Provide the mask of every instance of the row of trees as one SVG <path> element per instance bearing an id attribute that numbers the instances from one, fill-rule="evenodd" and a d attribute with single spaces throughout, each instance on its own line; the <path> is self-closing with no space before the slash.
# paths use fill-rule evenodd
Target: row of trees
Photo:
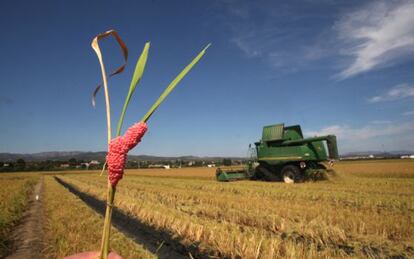
<path id="1" fill-rule="evenodd" d="M 0 162 L 0 172 L 4 172 L 25 171 L 35 171 L 46 170 L 48 169 L 53 170 L 54 167 L 52 161 L 44 161 L 36 163 L 28 163 L 24 160 L 22 159 L 18 159 L 18 160 L 10 162 Z"/>
<path id="2" fill-rule="evenodd" d="M 70 169 L 87 169 L 86 165 L 81 164 L 85 162 L 82 160 L 77 160 L 72 158 L 66 161 L 55 161 L 51 160 L 39 161 L 29 161 L 27 162 L 23 159 L 18 159 L 15 161 L 8 162 L 4 162 L 0 161 L 0 172 L 7 172 L 30 171 L 52 171 Z M 97 169 L 100 167 L 96 165 L 91 165 L 88 169 Z M 62 167 L 62 163 L 68 165 L 68 167 Z"/>
<path id="3" fill-rule="evenodd" d="M 90 170 L 101 169 L 103 163 L 99 164 L 85 163 L 85 160 L 76 160 L 74 157 L 66 161 L 55 161 L 51 160 L 39 161 L 29 161 L 27 162 L 23 159 L 17 159 L 16 161 L 8 162 L 0 162 L 0 172 L 8 172 L 31 171 L 55 171 L 59 170 L 82 169 L 88 169 Z M 201 167 L 211 163 L 215 164 L 217 166 L 222 166 L 220 165 L 228 166 L 239 162 L 237 161 L 233 161 L 230 159 L 224 159 L 219 161 L 209 162 L 199 160 L 193 161 L 174 160 L 162 161 L 127 161 L 126 167 L 127 169 L 142 168 L 148 168 L 152 165 L 168 165 L 171 167 L 186 167 L 190 166 L 195 167 Z"/>

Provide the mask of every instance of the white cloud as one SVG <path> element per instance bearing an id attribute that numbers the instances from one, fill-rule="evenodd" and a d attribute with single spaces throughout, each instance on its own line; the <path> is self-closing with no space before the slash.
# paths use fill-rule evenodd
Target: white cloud
<path id="1" fill-rule="evenodd" d="M 315 13 L 320 10 L 319 6 L 335 5 L 329 1 L 325 3 L 315 3 L 312 1 L 302 1 L 286 3 L 268 0 L 258 1 L 247 1 L 222 0 L 220 2 L 225 14 L 220 21 L 221 25 L 224 24 L 229 31 L 229 36 L 230 42 L 236 46 L 249 58 L 256 58 L 266 63 L 277 72 L 290 72 L 305 68 L 316 68 L 310 64 L 327 57 L 332 54 L 333 50 L 329 46 L 334 37 L 326 32 L 330 28 L 328 24 L 324 24 L 320 27 L 316 26 L 313 20 L 332 15 L 331 12 L 327 13 Z M 308 9 L 313 11 L 303 11 Z"/>
<path id="2" fill-rule="evenodd" d="M 360 128 L 353 128 L 349 126 L 345 125 L 333 125 L 322 129 L 318 131 L 314 131 L 306 132 L 306 135 L 311 136 L 318 136 L 332 134 L 336 135 L 338 139 L 351 140 L 358 141 L 365 140 L 377 137 L 388 136 L 396 136 L 396 135 L 414 131 L 414 122 L 406 122 L 408 123 L 394 124 L 389 124 L 381 125 L 381 127 L 371 125 L 367 125 Z"/>
<path id="3" fill-rule="evenodd" d="M 314 69 L 316 65 L 329 67 L 340 66 L 344 69 L 335 76 L 340 79 L 348 78 L 364 72 L 395 64 L 414 55 L 414 0 L 390 0 L 372 1 L 368 4 L 359 5 L 357 10 L 349 8 L 364 1 L 346 1 L 342 2 L 334 1 L 296 1 L 285 3 L 275 1 L 221 0 L 220 5 L 225 14 L 219 21 L 228 28 L 230 41 L 242 51 L 247 57 L 260 59 L 264 61 L 277 71 L 295 71 L 308 68 Z M 329 12 L 323 11 L 330 8 Z"/>
<path id="4" fill-rule="evenodd" d="M 348 46 L 341 53 L 351 58 L 351 63 L 342 71 L 337 75 L 341 80 L 365 72 L 392 64 L 410 55 L 414 54 L 414 1 L 376 1 L 356 11 L 349 13 L 337 22 L 334 27 L 338 33 L 339 39 Z"/>
<path id="5" fill-rule="evenodd" d="M 241 4 L 239 2 L 235 1 L 227 1 L 228 9 L 229 13 L 235 16 L 243 19 L 247 19 L 250 15 L 250 11 L 247 5 Z"/>
<path id="6" fill-rule="evenodd" d="M 404 116 L 409 116 L 414 115 L 414 110 L 412 111 L 408 111 L 403 113 Z"/>
<path id="7" fill-rule="evenodd" d="M 385 93 L 381 95 L 375 96 L 370 98 L 368 101 L 372 103 L 388 101 L 393 101 L 398 100 L 409 97 L 414 97 L 414 86 L 412 85 L 405 84 L 401 84 L 393 87 Z"/>
<path id="8" fill-rule="evenodd" d="M 237 47 L 241 50 L 249 57 L 257 57 L 262 55 L 262 51 L 261 46 L 258 46 L 254 47 L 253 39 L 257 37 L 251 32 L 246 35 L 241 36 L 232 38 L 231 42 L 235 43 Z"/>
<path id="9" fill-rule="evenodd" d="M 388 120 L 372 120 L 374 121 L 370 121 L 370 123 L 375 124 L 388 124 L 392 122 Z"/>
<path id="10" fill-rule="evenodd" d="M 414 149 L 414 141 L 407 141 L 407 139 L 412 140 L 412 136 L 414 133 L 414 122 L 406 122 L 404 123 L 389 123 L 380 125 L 370 124 L 360 127 L 355 128 L 347 125 L 334 125 L 326 127 L 320 130 L 305 132 L 305 136 L 319 136 L 332 134 L 336 135 L 339 145 L 339 149 L 341 153 L 353 151 L 381 150 L 383 147 L 387 150 Z"/>

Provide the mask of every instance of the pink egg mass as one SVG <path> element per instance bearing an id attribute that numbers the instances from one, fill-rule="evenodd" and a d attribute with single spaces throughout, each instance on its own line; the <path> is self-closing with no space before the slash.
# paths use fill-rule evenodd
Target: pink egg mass
<path id="1" fill-rule="evenodd" d="M 119 136 L 111 140 L 109 146 L 109 150 L 106 159 L 108 167 L 109 175 L 109 180 L 112 186 L 115 187 L 120 179 L 122 179 L 128 151 L 135 147 L 141 140 L 147 130 L 147 124 L 144 122 L 138 122 L 129 128 L 123 136 Z"/>

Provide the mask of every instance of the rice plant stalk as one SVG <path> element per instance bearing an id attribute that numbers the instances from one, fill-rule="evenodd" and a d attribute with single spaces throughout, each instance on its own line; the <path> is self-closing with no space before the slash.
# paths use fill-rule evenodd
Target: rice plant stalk
<path id="1" fill-rule="evenodd" d="M 127 107 L 137 85 L 142 77 L 147 59 L 150 43 L 146 43 L 136 66 L 130 86 L 118 124 L 117 133 L 116 135 L 119 136 L 121 131 L 123 121 Z M 107 201 L 101 247 L 101 251 L 100 258 L 106 259 L 108 258 L 109 248 L 110 232 L 112 213 L 113 203 L 116 191 L 116 187 L 111 185 L 108 179 L 107 196 Z M 168 95 L 202 57 L 210 45 L 209 43 L 178 75 L 168 86 L 166 89 L 141 120 L 146 123 L 155 111 Z M 111 128 L 110 105 L 106 74 L 101 52 L 99 47 L 98 40 L 103 37 L 110 35 L 113 30 L 111 30 L 94 38 L 92 42 L 92 47 L 95 51 L 99 59 L 103 81 L 105 97 L 107 121 L 108 137 L 108 146 L 111 140 Z M 117 36 L 116 31 L 114 35 L 120 43 Z M 120 44 L 122 49 L 124 50 L 124 45 Z M 95 90 L 94 96 L 97 91 Z"/>
<path id="2" fill-rule="evenodd" d="M 99 45 L 98 41 L 101 39 L 111 35 L 114 36 L 123 51 L 125 62 L 127 61 L 128 52 L 125 44 L 114 30 L 110 30 L 96 36 L 92 41 L 91 45 L 97 56 L 100 64 L 103 84 L 104 88 L 105 101 L 107 122 L 107 136 L 108 148 L 110 142 L 112 138 L 111 119 L 111 114 L 110 101 L 107 80 L 106 72 L 101 51 Z M 107 259 L 108 252 L 109 248 L 109 241 L 111 220 L 112 210 L 115 190 L 108 181 L 108 203 L 107 203 L 102 240 L 101 251 L 100 258 Z M 120 73 L 124 70 L 125 64 L 124 64 L 111 74 L 111 76 Z M 95 96 L 101 86 L 99 84 L 93 95 L 93 105 L 94 103 Z"/>

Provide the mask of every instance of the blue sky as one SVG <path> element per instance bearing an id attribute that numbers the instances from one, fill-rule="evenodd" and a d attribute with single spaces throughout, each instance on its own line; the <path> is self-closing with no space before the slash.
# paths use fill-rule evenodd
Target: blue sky
<path id="1" fill-rule="evenodd" d="M 341 153 L 366 150 L 414 150 L 414 1 L 336 1 L 332 0 L 280 1 L 244 1 L 240 0 L 194 1 L 123 1 L 121 5 L 114 1 L 17 1 L 1 1 L 0 8 L 0 22 L 2 29 L 2 39 L 0 43 L 0 152 L 23 153 L 72 150 L 95 151 L 106 149 L 105 105 L 102 92 L 98 95 L 97 106 L 94 110 L 90 103 L 91 93 L 101 78 L 98 61 L 90 46 L 92 38 L 97 34 L 112 28 L 117 30 L 129 48 L 130 57 L 126 72 L 109 80 L 112 108 L 113 125 L 117 122 L 136 60 L 146 41 L 152 41 L 145 73 L 127 112 L 124 125 L 128 126 L 139 120 L 179 71 L 208 43 L 213 43 L 205 56 L 166 100 L 150 120 L 148 132 L 143 141 L 132 153 L 158 155 L 215 155 L 244 156 L 247 152 L 247 146 L 260 138 L 262 126 L 275 123 L 300 124 L 306 135 L 337 134 Z M 103 55 L 109 71 L 122 61 L 119 51 L 112 40 L 102 42 Z"/>

